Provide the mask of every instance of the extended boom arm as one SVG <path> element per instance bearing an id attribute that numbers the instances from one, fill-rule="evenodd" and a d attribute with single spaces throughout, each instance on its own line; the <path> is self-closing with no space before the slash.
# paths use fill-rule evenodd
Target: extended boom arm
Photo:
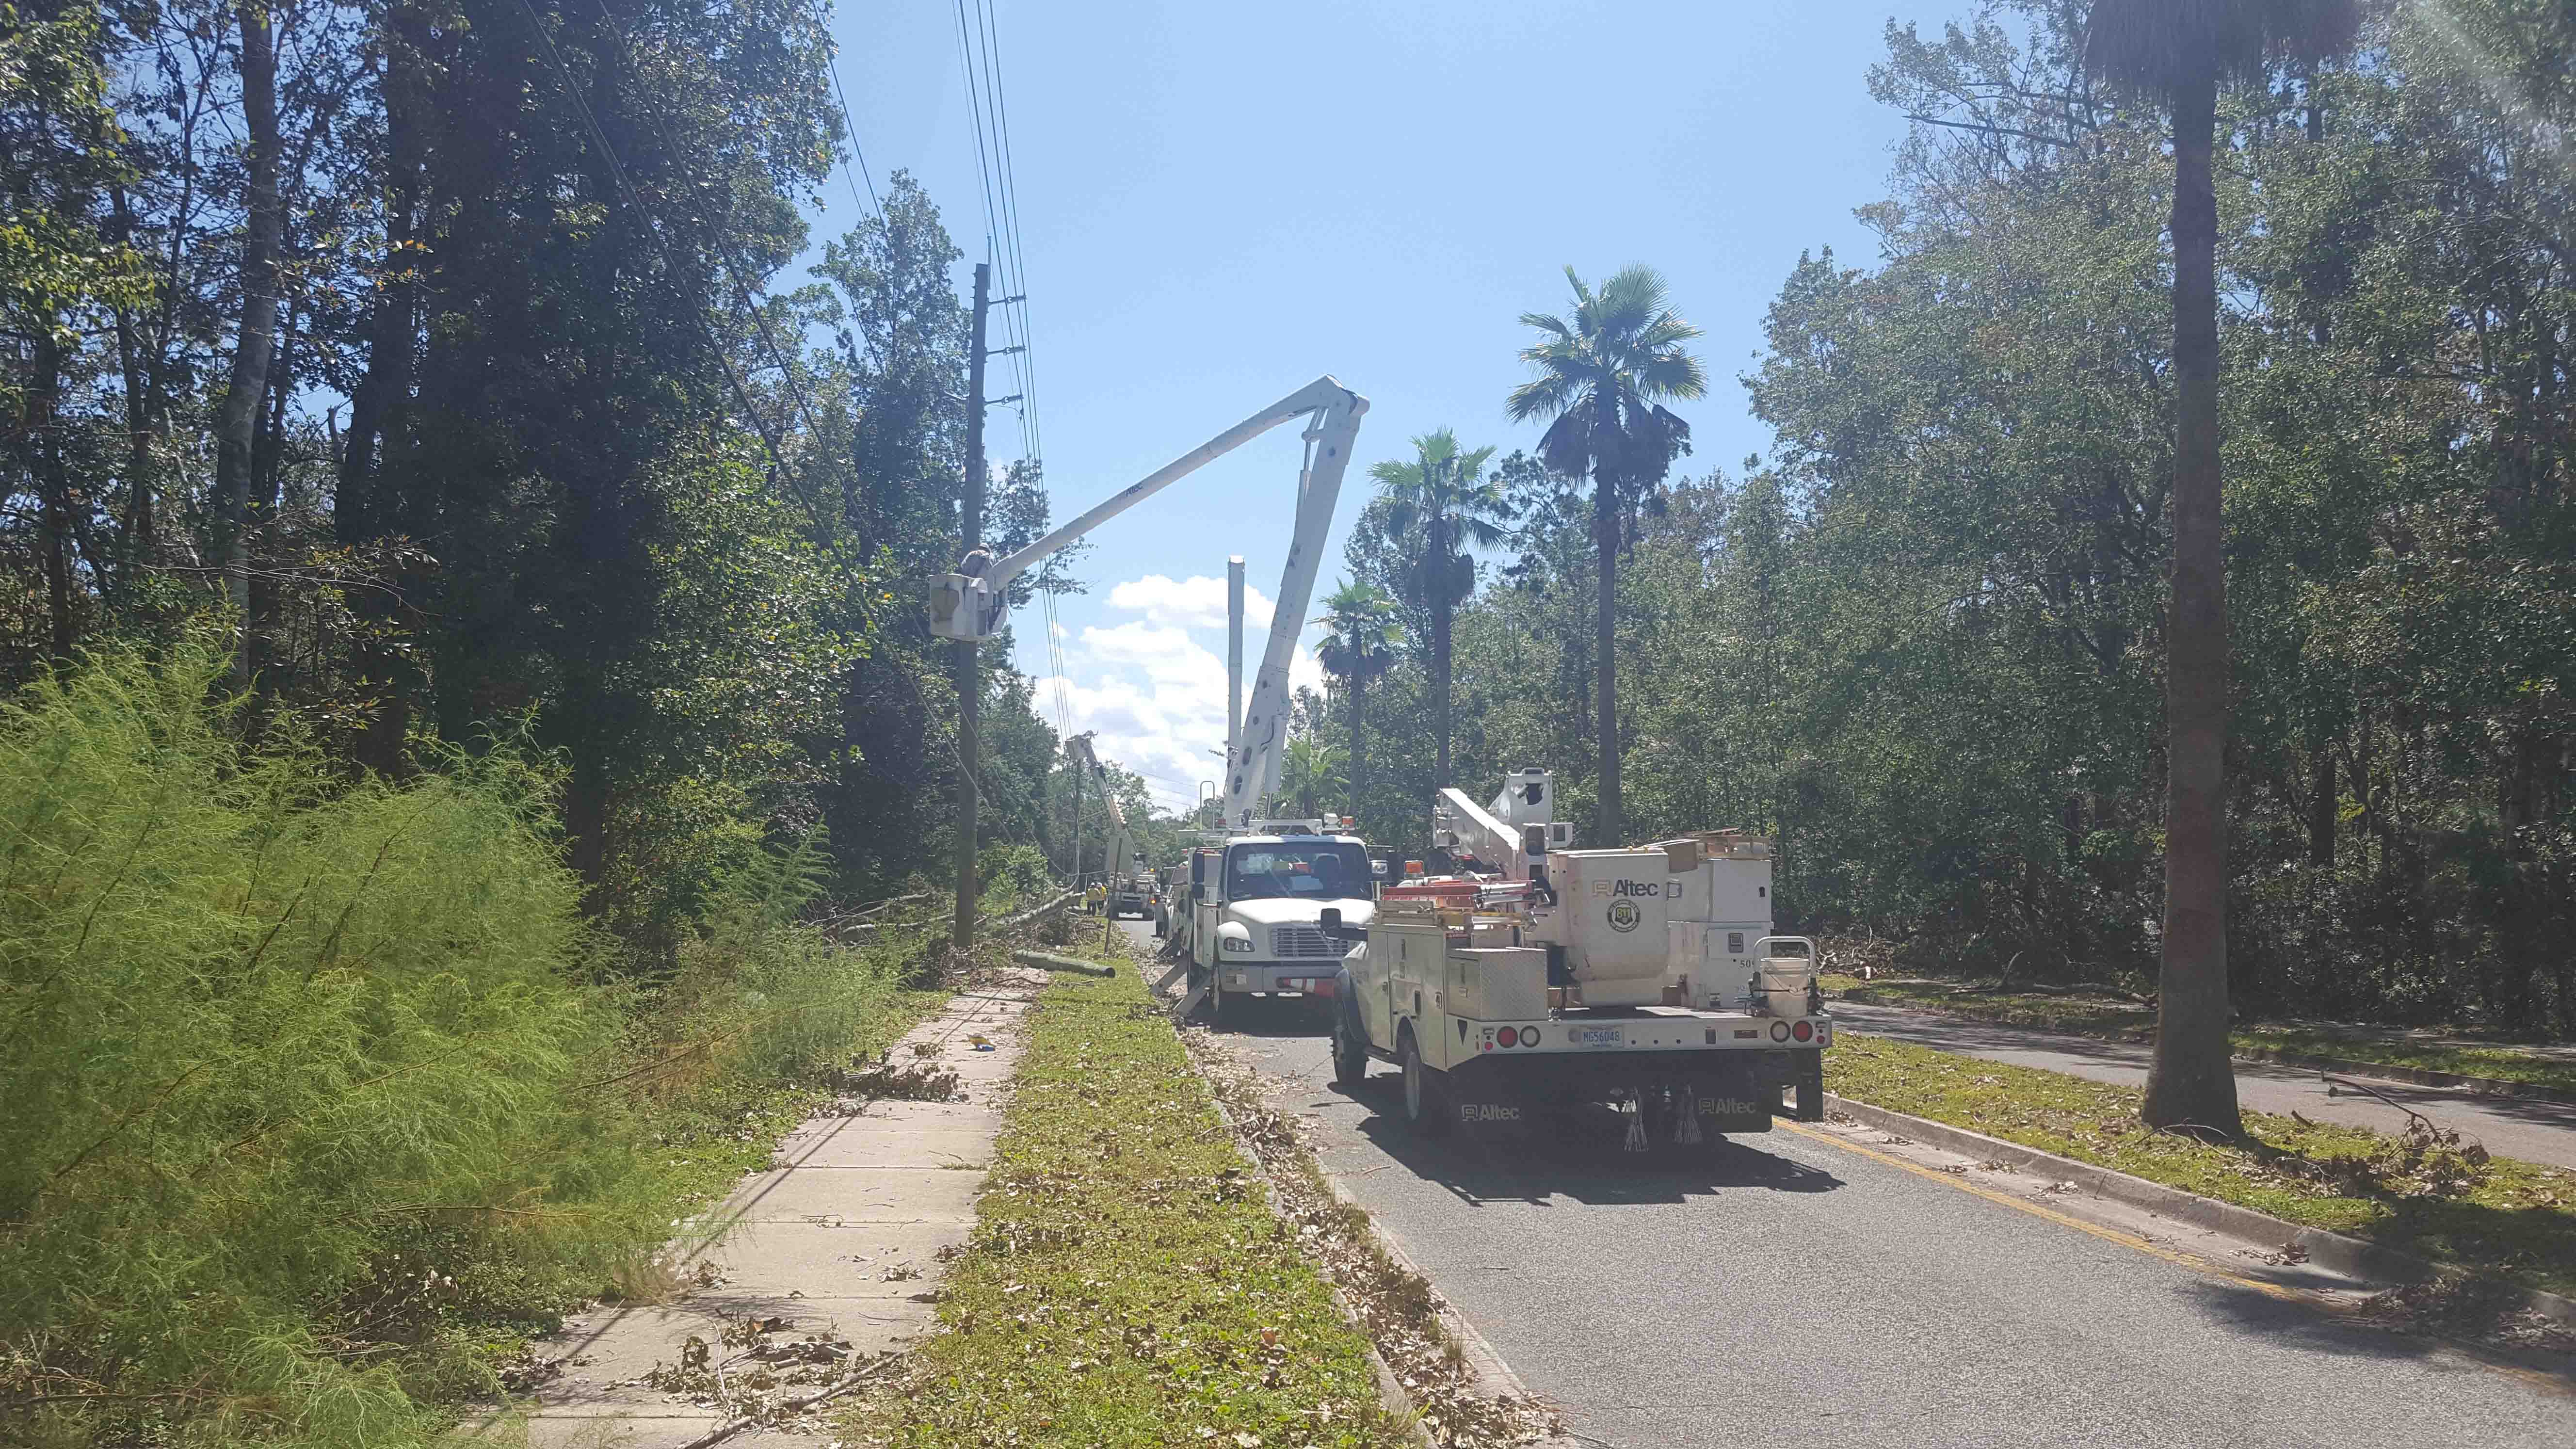
<path id="1" fill-rule="evenodd" d="M 931 632 L 939 638 L 977 640 L 991 637 L 1000 628 L 1009 584 L 1022 573 L 1102 523 L 1284 421 L 1315 414 L 1319 424 L 1305 435 L 1310 441 L 1339 427 L 1339 451 L 1332 455 L 1330 492 L 1336 494 L 1350 439 L 1368 403 L 1327 375 L 1241 422 L 1012 555 L 990 562 L 976 554 L 931 586 Z M 1304 539 L 1307 494 L 1319 473 L 1310 460 L 1306 488 L 1300 492 L 1299 539 Z M 1308 563 L 1306 585 L 1297 592 L 1294 613 L 1303 614 L 1314 571 Z M 1292 549 L 1288 575 L 1297 573 L 1299 555 Z M 1326 496 L 1323 521 L 1329 525 L 1332 498 Z M 1289 608 L 1283 579 L 1282 609 Z"/>

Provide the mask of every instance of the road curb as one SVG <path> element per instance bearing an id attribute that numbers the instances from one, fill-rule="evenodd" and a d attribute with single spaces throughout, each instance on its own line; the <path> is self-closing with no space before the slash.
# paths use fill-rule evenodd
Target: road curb
<path id="1" fill-rule="evenodd" d="M 2316 1266 L 2352 1276 L 2404 1284 L 2471 1275 L 2467 1271 L 2331 1231 L 2297 1225 L 2270 1215 L 1955 1126 L 1826 1093 L 1827 1106 L 1865 1125 L 1950 1151 L 2019 1168 L 2034 1168 L 2100 1196 L 2199 1228 L 2269 1244 L 2298 1246 Z M 2576 1299 L 2516 1284 L 2506 1284 L 2530 1310 L 2576 1328 Z"/>
<path id="2" fill-rule="evenodd" d="M 2230 1059 L 2239 1063 L 2281 1066 L 2463 1091 L 2475 1095 L 2576 1106 L 2576 1093 L 2533 1083 L 2356 1060 L 2263 1049 L 2236 1049 Z M 2091 1032 L 2068 1027 L 2051 1027 L 2002 1020 L 1938 1006 L 1879 998 L 1866 989 L 1836 993 L 1829 1000 L 1844 1000 L 1856 1005 L 1922 1013 L 2043 1036 L 2056 1036 L 2140 1046 L 2152 1046 L 2152 1036 Z"/>

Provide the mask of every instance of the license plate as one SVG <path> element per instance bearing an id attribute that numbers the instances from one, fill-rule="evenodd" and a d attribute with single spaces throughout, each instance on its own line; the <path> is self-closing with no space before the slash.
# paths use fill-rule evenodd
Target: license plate
<path id="1" fill-rule="evenodd" d="M 1578 1047 L 1620 1047 L 1623 1043 L 1622 1029 L 1614 1026 L 1573 1027 L 1570 1037 L 1571 1043 Z"/>

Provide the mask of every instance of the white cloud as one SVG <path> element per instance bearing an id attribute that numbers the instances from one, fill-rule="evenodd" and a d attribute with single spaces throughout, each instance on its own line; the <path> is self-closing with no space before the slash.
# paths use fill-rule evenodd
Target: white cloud
<path id="1" fill-rule="evenodd" d="M 1157 574 L 1115 584 L 1107 598 L 1110 608 L 1143 614 L 1151 622 L 1220 631 L 1220 640 L 1227 621 L 1227 580 L 1203 575 L 1179 581 Z M 1245 602 L 1247 649 L 1258 649 L 1251 641 L 1270 626 L 1275 610 L 1274 601 L 1247 582 Z"/>
<path id="2" fill-rule="evenodd" d="M 1109 612 L 1137 616 L 1104 626 L 1086 626 L 1062 637 L 1063 680 L 1071 732 L 1097 731 L 1094 747 L 1099 757 L 1144 775 L 1162 807 L 1184 811 L 1196 800 L 1198 782 L 1219 780 L 1225 734 L 1225 580 L 1203 576 L 1176 581 L 1161 574 L 1117 583 L 1106 594 Z M 1260 660 L 1275 607 L 1270 599 L 1247 586 L 1246 694 Z M 1290 687 L 1322 688 L 1325 677 L 1310 651 L 1299 646 L 1290 667 Z M 1040 679 L 1037 698 L 1053 699 L 1058 680 Z"/>

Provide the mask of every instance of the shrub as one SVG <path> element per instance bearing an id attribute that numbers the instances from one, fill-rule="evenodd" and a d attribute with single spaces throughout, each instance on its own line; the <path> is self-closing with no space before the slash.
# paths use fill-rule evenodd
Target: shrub
<path id="1" fill-rule="evenodd" d="M 0 1408 L 31 1433 L 69 1433 L 104 1406 L 146 1404 L 200 1438 L 329 1443 L 396 1441 L 428 1425 L 380 1350 L 350 1352 L 353 1320 L 458 1291 L 443 1265 L 404 1252 L 431 1243 L 484 1260 L 555 1268 L 607 1260 L 640 1231 L 650 1194 L 615 1150 L 609 1105 L 573 1088 L 615 1043 L 619 1017 L 573 970 L 586 948 L 577 893 L 544 824 L 545 782 L 513 757 L 459 758 L 405 786 L 344 778 L 282 724 L 252 753 L 206 703 L 226 664 L 219 644 L 199 636 L 155 662 L 119 653 L 0 710 L 0 1131 Z"/>

